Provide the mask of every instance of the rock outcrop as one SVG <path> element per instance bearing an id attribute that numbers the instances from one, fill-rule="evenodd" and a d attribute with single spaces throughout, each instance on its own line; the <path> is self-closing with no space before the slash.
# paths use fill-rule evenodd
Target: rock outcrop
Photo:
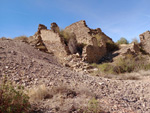
<path id="1" fill-rule="evenodd" d="M 83 20 L 80 21 L 75 23 L 74 23 L 71 25 L 65 28 L 65 31 L 68 32 L 72 32 L 76 35 L 76 39 L 79 44 L 82 44 L 87 45 L 83 48 L 82 57 L 83 55 L 83 60 L 88 62 L 91 63 L 98 63 L 101 58 L 106 55 L 107 51 L 106 43 L 109 42 L 110 42 L 114 43 L 111 38 L 110 38 L 102 32 L 100 28 L 95 29 L 91 29 L 87 26 L 85 21 Z M 97 36 L 101 38 L 99 40 L 97 37 Z"/>
<path id="2" fill-rule="evenodd" d="M 33 37 L 30 37 L 29 40 L 31 40 L 32 44 L 36 45 L 37 48 L 40 48 L 40 50 L 47 51 L 45 50 L 46 48 L 48 52 L 52 52 L 56 56 L 63 61 L 66 56 L 70 54 L 74 54 L 79 53 L 82 58 L 82 60 L 87 62 L 90 63 L 98 63 L 101 58 L 106 55 L 107 51 L 107 42 L 111 42 L 113 43 L 112 39 L 110 38 L 102 32 L 100 28 L 94 29 L 90 29 L 86 24 L 84 20 L 77 22 L 65 28 L 65 29 L 61 35 L 61 33 L 59 27 L 56 23 L 52 23 L 50 28 L 52 28 L 50 30 L 45 26 L 41 24 L 39 24 L 38 30 Z M 64 36 L 68 33 L 67 37 Z"/>
<path id="3" fill-rule="evenodd" d="M 71 32 L 75 33 L 78 43 L 83 43 L 88 45 L 92 45 L 92 37 L 96 37 L 94 36 L 98 34 L 99 35 L 100 35 L 103 40 L 108 41 L 108 40 L 112 42 L 113 42 L 111 38 L 110 38 L 102 32 L 100 28 L 94 29 L 90 29 L 86 24 L 85 20 L 81 20 L 81 21 L 74 23 L 64 29 L 66 30 L 64 31 Z"/>
<path id="4" fill-rule="evenodd" d="M 68 54 L 67 51 L 69 49 L 67 49 L 65 44 L 64 41 L 63 37 L 60 36 L 58 32 L 59 28 L 57 24 L 56 23 L 52 23 L 51 30 L 46 29 L 42 29 L 41 31 L 41 35 L 40 33 L 41 39 L 42 39 L 44 44 L 45 44 L 48 50 L 48 52 L 52 53 L 51 52 L 60 59 L 60 61 L 64 59 L 64 57 Z"/>
<path id="5" fill-rule="evenodd" d="M 140 49 L 140 48 L 139 44 L 133 43 L 129 44 L 122 44 L 120 45 L 120 49 L 119 50 L 114 52 L 113 54 L 116 55 L 113 59 L 114 62 L 118 60 L 119 58 L 123 58 L 127 55 L 139 56 L 137 55 L 141 54 Z M 113 56 L 112 54 L 111 56 Z"/>
<path id="6" fill-rule="evenodd" d="M 28 43 L 33 46 L 34 46 L 41 51 L 47 52 L 48 51 L 47 48 L 44 43 L 41 36 L 41 30 L 47 30 L 47 27 L 45 25 L 39 24 L 38 29 L 38 30 L 34 35 L 29 37 L 28 39 Z"/>
<path id="7" fill-rule="evenodd" d="M 53 32 L 58 33 L 59 33 L 59 29 L 60 30 L 58 25 L 54 22 L 52 24 L 51 22 L 51 27 L 50 27 Z"/>
<path id="8" fill-rule="evenodd" d="M 98 42 L 96 38 L 94 36 L 92 39 L 92 45 L 88 45 L 84 47 L 83 54 L 83 60 L 88 62 L 89 63 L 98 63 L 101 58 L 105 55 L 106 55 L 106 51 L 107 53 L 106 48 L 106 44 L 102 42 L 101 41 L 101 46 L 98 46 Z"/>
<path id="9" fill-rule="evenodd" d="M 140 42 L 142 47 L 146 52 L 150 54 L 150 31 L 147 31 L 139 35 L 140 39 Z"/>

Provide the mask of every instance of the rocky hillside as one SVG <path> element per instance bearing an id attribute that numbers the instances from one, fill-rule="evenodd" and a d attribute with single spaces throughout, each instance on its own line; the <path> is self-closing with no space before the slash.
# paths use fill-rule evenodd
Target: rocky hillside
<path id="1" fill-rule="evenodd" d="M 98 76 L 93 76 L 93 72 L 98 69 L 93 67 L 88 63 L 95 62 L 102 60 L 103 62 L 111 60 L 116 61 L 120 57 L 125 57 L 126 54 L 143 55 L 141 51 L 141 46 L 143 51 L 147 44 L 142 41 L 145 45 L 139 45 L 133 44 L 121 46 L 119 50 L 110 52 L 107 48 L 108 44 L 115 44 L 112 40 L 100 30 L 93 30 L 87 27 L 84 21 L 81 21 L 68 27 L 61 33 L 56 23 L 53 23 L 49 31 L 45 25 L 39 25 L 38 31 L 32 36 L 24 40 L 16 39 L 15 40 L 9 39 L 0 39 L 0 81 L 5 75 L 10 80 L 25 87 L 25 89 L 28 93 L 33 110 L 31 111 L 38 113 L 81 113 L 85 112 L 90 113 L 149 113 L 150 111 L 150 82 L 149 84 L 150 76 L 149 78 L 150 72 L 148 71 L 141 71 L 130 73 L 126 73 L 123 75 L 115 75 L 109 74 L 113 79 L 104 78 L 101 72 Z M 83 30 L 81 34 L 88 35 L 88 39 L 85 40 L 88 42 L 81 41 L 80 36 L 76 35 L 77 30 L 80 25 L 88 31 Z M 72 37 L 67 40 L 64 33 L 68 33 L 69 28 L 70 30 L 74 30 L 76 31 L 68 35 Z M 102 48 L 105 49 L 105 54 L 103 53 L 100 55 L 98 54 Z M 114 54 L 120 54 L 116 56 Z M 82 43 L 84 46 L 81 47 Z M 98 60 L 93 60 L 96 58 Z M 73 28 L 69 27 L 73 26 Z"/>

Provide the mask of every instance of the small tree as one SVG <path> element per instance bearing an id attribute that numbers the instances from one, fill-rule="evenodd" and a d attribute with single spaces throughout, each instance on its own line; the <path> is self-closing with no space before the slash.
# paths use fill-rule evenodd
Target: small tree
<path id="1" fill-rule="evenodd" d="M 119 40 L 115 43 L 120 44 L 129 44 L 128 40 L 123 37 L 121 37 L 120 40 Z"/>

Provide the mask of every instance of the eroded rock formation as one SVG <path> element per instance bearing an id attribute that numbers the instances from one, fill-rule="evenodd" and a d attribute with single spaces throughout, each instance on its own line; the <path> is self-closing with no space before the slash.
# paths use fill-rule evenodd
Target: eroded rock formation
<path id="1" fill-rule="evenodd" d="M 100 35 L 103 40 L 105 40 L 105 42 L 109 40 L 109 41 L 113 42 L 111 38 L 110 38 L 102 32 L 100 28 L 94 29 L 90 29 L 86 24 L 85 20 L 81 20 L 81 21 L 74 23 L 69 26 L 65 28 L 65 31 L 70 32 L 76 33 L 75 34 L 77 38 L 78 43 L 83 43 L 88 45 L 92 45 L 92 37 L 95 37 L 95 35 Z"/>
<path id="2" fill-rule="evenodd" d="M 100 28 L 95 29 L 91 29 L 87 26 L 85 21 L 83 20 L 80 21 L 75 23 L 74 23 L 71 25 L 65 28 L 65 31 L 68 32 L 73 32 L 76 36 L 77 41 L 78 43 L 86 45 L 83 49 L 82 55 L 85 62 L 86 61 L 90 63 L 94 63 L 92 62 L 98 63 L 101 58 L 106 55 L 107 51 L 106 48 L 107 50 L 106 44 L 108 41 L 114 43 L 111 38 L 110 38 L 102 32 Z M 99 39 L 95 38 L 98 36 L 101 38 Z"/>
<path id="3" fill-rule="evenodd" d="M 54 21 L 52 24 L 51 22 L 51 27 L 50 27 L 53 32 L 58 33 L 59 31 L 59 27 Z"/>
<path id="4" fill-rule="evenodd" d="M 140 39 L 141 43 L 140 41 L 142 47 L 146 52 L 150 54 L 150 31 L 147 31 L 139 35 Z"/>
<path id="5" fill-rule="evenodd" d="M 42 29 L 41 31 L 41 35 L 40 35 L 43 41 L 43 42 L 46 46 L 48 50 L 48 52 L 52 53 L 51 52 L 61 60 L 59 61 L 63 60 L 63 59 L 68 53 L 67 54 L 68 50 L 64 42 L 64 41 L 63 37 L 60 36 L 58 32 L 59 28 L 57 24 L 56 23 L 52 23 L 51 26 L 51 30 L 46 29 Z"/>
<path id="6" fill-rule="evenodd" d="M 101 46 L 98 46 L 98 42 L 96 38 L 94 36 L 92 39 L 92 45 L 88 45 L 84 47 L 83 54 L 83 60 L 88 62 L 89 63 L 98 63 L 101 58 L 105 55 L 106 55 L 107 50 L 106 49 L 106 44 L 102 42 L 104 41 L 101 41 Z"/>
<path id="7" fill-rule="evenodd" d="M 32 38 L 30 38 L 31 41 L 35 43 L 33 44 L 37 46 L 47 47 L 45 48 L 49 51 L 47 52 L 53 52 L 55 56 L 57 56 L 59 59 L 64 60 L 64 56 L 65 57 L 69 54 L 74 54 L 79 53 L 83 60 L 90 63 L 98 63 L 101 58 L 106 55 L 107 51 L 107 42 L 111 42 L 113 43 L 112 39 L 110 38 L 102 32 L 100 28 L 94 29 L 90 29 L 86 24 L 84 20 L 77 22 L 65 28 L 64 33 L 69 33 L 67 40 L 65 36 L 64 36 L 60 34 L 59 26 L 55 23 L 52 23 L 51 25 L 51 29 L 49 30 L 48 31 L 47 27 L 41 24 L 39 24 L 38 30 Z M 35 40 L 32 41 L 32 39 L 33 39 Z M 98 39 L 97 37 L 98 35 Z"/>
<path id="8" fill-rule="evenodd" d="M 48 51 L 47 48 L 44 43 L 41 36 L 41 30 L 44 30 L 42 29 L 47 30 L 47 27 L 45 25 L 39 24 L 38 29 L 38 31 L 32 36 L 28 38 L 28 43 L 33 46 L 34 46 L 41 51 L 47 52 Z"/>

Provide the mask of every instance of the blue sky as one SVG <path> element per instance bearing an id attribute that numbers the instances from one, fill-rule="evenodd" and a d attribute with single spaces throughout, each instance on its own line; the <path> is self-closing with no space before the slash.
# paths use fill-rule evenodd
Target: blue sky
<path id="1" fill-rule="evenodd" d="M 23 35 L 30 36 L 34 34 L 37 30 L 39 24 L 43 24 L 50 28 L 50 23 L 55 22 L 62 28 L 64 28 L 69 25 L 80 20 L 86 20 L 87 24 L 90 28 L 101 28 L 103 32 L 116 41 L 122 37 L 124 37 L 130 41 L 134 38 L 139 38 L 139 34 L 140 34 L 150 29 L 150 0 L 0 0 L 0 37 L 4 37 L 2 36 L 13 38 L 17 36 Z"/>

